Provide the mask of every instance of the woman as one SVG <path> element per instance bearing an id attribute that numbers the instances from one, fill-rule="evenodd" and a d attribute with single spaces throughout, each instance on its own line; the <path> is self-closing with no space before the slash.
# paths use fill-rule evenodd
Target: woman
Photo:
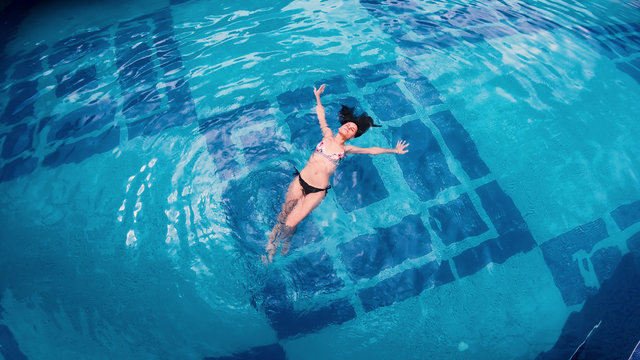
<path id="1" fill-rule="evenodd" d="M 322 202 L 330 188 L 329 183 L 330 177 L 346 154 L 364 154 L 375 155 L 389 153 L 404 154 L 409 151 L 405 149 L 409 144 L 403 141 L 398 141 L 396 147 L 392 149 L 387 149 L 378 147 L 362 148 L 344 144 L 347 140 L 361 136 L 370 127 L 380 127 L 373 124 L 373 119 L 365 113 L 357 117 L 353 113 L 353 108 L 349 108 L 343 105 L 339 115 L 342 125 L 335 136 L 328 126 L 325 117 L 325 111 L 319 96 L 324 92 L 325 84 L 313 90 L 317 101 L 316 112 L 322 133 L 323 138 L 309 159 L 306 166 L 300 171 L 296 170 L 296 177 L 289 186 L 281 212 L 278 216 L 278 221 L 270 234 L 268 244 L 266 248 L 267 255 L 262 257 L 264 262 L 271 262 L 276 252 L 278 244 L 284 240 L 281 250 L 282 255 L 286 255 L 290 245 L 289 241 L 299 223 Z"/>

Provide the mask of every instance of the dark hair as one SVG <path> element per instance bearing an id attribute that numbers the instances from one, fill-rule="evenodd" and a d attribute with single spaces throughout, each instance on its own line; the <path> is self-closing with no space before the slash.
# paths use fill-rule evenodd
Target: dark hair
<path id="1" fill-rule="evenodd" d="M 355 133 L 354 138 L 358 137 L 365 133 L 370 127 L 381 127 L 373 123 L 373 119 L 365 112 L 358 116 L 355 116 L 354 112 L 355 108 L 343 105 L 339 113 L 339 117 L 341 124 L 351 122 L 355 123 L 358 128 L 357 132 Z"/>

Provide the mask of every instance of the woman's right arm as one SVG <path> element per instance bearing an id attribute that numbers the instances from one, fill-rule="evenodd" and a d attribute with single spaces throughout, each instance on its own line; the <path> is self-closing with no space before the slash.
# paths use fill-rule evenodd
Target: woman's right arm
<path id="1" fill-rule="evenodd" d="M 316 97 L 317 103 L 316 108 L 316 112 L 321 129 L 323 138 L 328 137 L 332 137 L 333 133 L 328 126 L 326 120 L 324 107 L 323 107 L 320 99 L 320 95 L 324 92 L 325 86 L 323 83 L 318 90 L 314 86 L 314 93 Z"/>

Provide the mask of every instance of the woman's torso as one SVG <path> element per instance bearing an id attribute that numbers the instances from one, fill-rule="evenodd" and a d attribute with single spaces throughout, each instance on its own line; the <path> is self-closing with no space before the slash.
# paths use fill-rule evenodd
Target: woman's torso
<path id="1" fill-rule="evenodd" d="M 320 188 L 325 188 L 329 185 L 330 177 L 334 173 L 338 163 L 344 156 L 344 147 L 331 138 L 324 138 L 316 147 L 305 166 L 300 173 L 301 176 L 309 185 Z"/>

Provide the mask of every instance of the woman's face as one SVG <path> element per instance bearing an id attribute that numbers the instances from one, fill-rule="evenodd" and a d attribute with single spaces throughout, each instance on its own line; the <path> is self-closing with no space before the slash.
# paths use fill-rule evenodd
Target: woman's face
<path id="1" fill-rule="evenodd" d="M 339 133 L 343 135 L 345 139 L 350 139 L 354 137 L 358 129 L 357 125 L 355 123 L 351 122 L 347 122 L 339 128 Z"/>

